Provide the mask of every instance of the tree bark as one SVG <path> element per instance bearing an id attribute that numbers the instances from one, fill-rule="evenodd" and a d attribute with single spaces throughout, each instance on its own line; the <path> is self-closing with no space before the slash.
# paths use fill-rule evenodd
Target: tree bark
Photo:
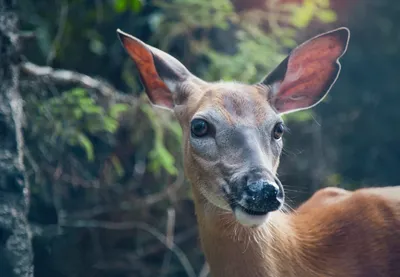
<path id="1" fill-rule="evenodd" d="M 23 103 L 19 91 L 19 56 L 18 19 L 15 12 L 16 6 L 16 0 L 0 0 L 0 273 L 1 277 L 33 276 L 33 255 L 31 243 L 31 235 L 27 216 L 29 204 L 29 187 L 25 174 L 23 150 L 24 146 L 22 129 L 23 117 Z"/>

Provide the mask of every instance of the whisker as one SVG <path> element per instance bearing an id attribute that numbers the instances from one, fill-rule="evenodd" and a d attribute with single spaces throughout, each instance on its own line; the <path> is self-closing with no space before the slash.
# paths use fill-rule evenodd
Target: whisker
<path id="1" fill-rule="evenodd" d="M 308 194 L 308 191 L 304 190 L 287 189 L 285 186 L 284 190 L 288 192 L 291 192 L 304 194 Z"/>

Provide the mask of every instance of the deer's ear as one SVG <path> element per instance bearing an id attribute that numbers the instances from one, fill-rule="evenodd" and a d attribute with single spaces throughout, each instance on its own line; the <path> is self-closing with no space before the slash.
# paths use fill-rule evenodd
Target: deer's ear
<path id="1" fill-rule="evenodd" d="M 271 103 L 279 113 L 287 113 L 312 107 L 319 103 L 329 91 L 335 82 L 339 74 L 341 66 L 338 59 L 346 52 L 350 34 L 348 28 L 341 28 L 322 34 L 310 39 L 293 50 L 283 62 L 261 82 L 270 87 L 270 92 L 269 99 Z"/>
<path id="2" fill-rule="evenodd" d="M 155 105 L 160 106 L 165 108 L 172 109 L 174 105 L 174 94 L 179 93 L 179 87 L 184 81 L 188 79 L 191 74 L 179 61 L 170 55 L 158 49 L 146 44 L 140 40 L 118 29 L 117 31 L 119 38 L 127 52 L 134 61 L 139 71 L 141 81 L 150 100 Z"/>

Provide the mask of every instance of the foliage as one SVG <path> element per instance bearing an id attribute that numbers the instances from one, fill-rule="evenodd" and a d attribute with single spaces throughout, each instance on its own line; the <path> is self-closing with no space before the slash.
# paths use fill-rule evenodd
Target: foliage
<path id="1" fill-rule="evenodd" d="M 79 145 L 84 148 L 88 161 L 94 161 L 94 152 L 92 143 L 86 134 L 95 135 L 100 135 L 104 132 L 114 134 L 118 127 L 118 119 L 121 113 L 128 109 L 127 105 L 118 103 L 110 106 L 107 110 L 96 104 L 93 98 L 83 88 L 76 88 L 64 92 L 59 96 L 53 97 L 37 104 L 37 113 L 34 120 L 35 124 L 32 127 L 32 134 L 39 135 L 43 132 L 50 134 L 50 140 L 59 147 L 60 145 L 67 144 L 72 146 Z"/>
<path id="2" fill-rule="evenodd" d="M 153 107 L 149 105 L 141 105 L 141 110 L 145 113 L 149 120 L 152 128 L 154 131 L 154 146 L 149 155 L 150 160 L 149 169 L 157 174 L 160 172 L 160 169 L 165 169 L 168 173 L 172 175 L 176 175 L 178 170 L 175 164 L 175 158 L 166 147 L 164 143 L 164 138 L 165 132 L 169 130 L 173 132 L 173 134 L 177 140 L 177 144 L 181 142 L 181 135 L 180 126 L 175 122 L 169 124 L 156 115 Z M 165 124 L 166 128 L 167 129 L 163 128 L 163 123 Z"/>
<path id="3" fill-rule="evenodd" d="M 166 258 L 168 253 L 144 233 L 89 229 L 60 228 L 65 218 L 86 219 L 109 219 L 115 221 L 144 221 L 163 231 L 168 220 L 166 209 L 173 209 L 177 212 L 173 237 L 199 272 L 204 261 L 197 244 L 197 233 L 192 231 L 195 225 L 189 189 L 182 180 L 181 130 L 171 113 L 160 111 L 150 105 L 138 77 L 138 72 L 118 41 L 114 30 L 120 28 L 178 58 L 195 74 L 209 81 L 230 80 L 257 82 L 278 64 L 297 43 L 313 35 L 317 31 L 331 28 L 324 24 L 338 25 L 335 20 L 346 15 L 336 14 L 329 8 L 329 0 L 283 1 L 303 3 L 281 5 L 279 0 L 257 1 L 258 8 L 238 11 L 233 1 L 225 0 L 202 1 L 194 0 L 177 0 L 43 1 L 21 0 L 21 29 L 35 31 L 35 39 L 24 41 L 24 58 L 41 65 L 68 69 L 106 80 L 119 90 L 131 94 L 135 100 L 130 106 L 115 99 L 105 99 L 95 91 L 52 82 L 51 78 L 28 79 L 20 84 L 25 102 L 28 175 L 32 184 L 32 204 L 30 220 L 40 230 L 35 247 L 36 270 L 43 270 L 36 276 L 186 276 L 179 262 Z M 399 152 L 396 147 L 400 135 L 393 120 L 398 117 L 396 76 L 398 61 L 397 13 L 400 5 L 384 0 L 378 8 L 370 3 L 351 16 L 352 37 L 348 54 L 342 59 L 343 68 L 339 80 L 323 103 L 311 110 L 285 115 L 285 120 L 290 129 L 285 136 L 285 147 L 281 165 L 280 176 L 290 198 L 297 203 L 308 197 L 314 190 L 326 185 L 353 188 L 373 184 L 396 184 Z M 170 268 L 161 274 L 160 267 L 163 259 L 170 262 Z"/>
<path id="4" fill-rule="evenodd" d="M 119 13 L 124 12 L 129 10 L 134 12 L 135 13 L 139 13 L 143 6 L 143 1 L 141 0 L 114 0 L 114 4 L 113 6 L 115 11 Z"/>
<path id="5" fill-rule="evenodd" d="M 209 2 L 178 0 L 168 2 L 157 1 L 157 5 L 164 11 L 159 17 L 159 27 L 154 36 L 161 41 L 160 46 L 167 51 L 172 40 L 184 36 L 191 55 L 205 56 L 208 60 L 207 68 L 199 73 L 201 78 L 212 81 L 221 79 L 226 80 L 239 80 L 243 82 L 254 82 L 260 79 L 278 63 L 282 60 L 284 54 L 280 54 L 281 48 L 277 41 L 262 29 L 263 14 L 254 13 L 250 15 L 246 13 L 240 14 L 236 13 L 230 0 L 220 0 Z M 220 40 L 217 35 L 222 36 Z M 254 24 L 258 20 L 258 24 Z"/>
<path id="6" fill-rule="evenodd" d="M 158 43 L 161 49 L 168 51 L 173 43 L 183 37 L 188 48 L 184 51 L 190 54 L 192 62 L 188 64 L 189 68 L 197 67 L 198 75 L 207 80 L 239 80 L 243 82 L 257 82 L 276 66 L 285 57 L 284 46 L 295 46 L 294 38 L 297 28 L 303 28 L 317 17 L 327 22 L 334 19 L 333 12 L 329 8 L 329 1 L 325 0 L 313 1 L 307 1 L 302 5 L 293 4 L 289 5 L 277 5 L 266 11 L 253 11 L 240 13 L 236 12 L 231 0 L 219 0 L 208 2 L 193 0 L 173 0 L 169 1 L 155 1 L 154 5 L 158 8 L 147 17 L 149 27 L 153 30 L 152 41 Z M 93 128 L 98 128 L 106 130 L 118 127 L 110 118 L 104 117 L 88 129 L 84 126 L 66 128 L 68 135 L 63 135 L 60 139 L 71 145 L 79 144 L 84 147 L 89 160 L 93 160 L 93 148 L 89 138 L 85 133 L 86 129 L 93 135 Z M 173 156 L 165 146 L 162 131 L 155 131 L 156 137 L 153 151 L 148 152 L 152 169 L 157 171 L 161 168 L 172 174 L 176 173 Z M 141 0 L 115 0 L 110 2 L 113 10 L 118 14 L 133 12 L 140 16 L 146 2 Z M 106 46 L 101 35 L 97 30 L 90 29 L 86 31 L 89 42 L 88 47 L 91 52 L 99 56 L 104 55 Z M 129 86 L 137 89 L 140 85 L 138 80 L 132 79 L 132 64 L 124 69 L 121 75 L 124 80 Z M 64 40 L 76 33 L 77 29 L 67 20 Z M 40 39 L 42 51 L 47 52 L 51 50 L 51 43 L 49 39 L 45 40 Z M 302 112 L 303 116 L 299 115 L 288 119 L 303 121 L 311 118 L 310 112 Z M 227 36 L 233 41 L 226 47 L 222 45 L 227 41 L 218 41 L 218 35 L 231 34 Z M 155 130 L 160 130 L 152 114 L 147 112 L 150 121 Z M 60 135 L 60 121 L 56 119 L 55 131 L 52 135 Z M 266 23 L 273 27 L 273 32 L 266 32 L 263 27 Z M 39 25 L 39 33 L 48 35 L 48 29 L 44 29 Z M 72 118 L 79 119 L 79 107 Z M 65 56 L 64 50 L 60 48 L 59 57 Z M 207 59 L 206 64 L 201 65 L 202 56 Z M 285 27 L 278 27 L 282 23 L 292 24 Z M 61 115 L 54 115 L 60 119 L 68 113 Z M 109 126 L 100 127 L 102 121 Z M 99 19 L 91 16 L 89 20 Z M 29 6 L 29 10 L 34 10 L 33 6 Z M 102 6 L 103 14 L 106 7 Z"/>
<path id="7" fill-rule="evenodd" d="M 302 6 L 294 4 L 288 4 L 284 7 L 291 12 L 290 21 L 293 24 L 297 27 L 304 27 L 308 26 L 313 19 L 317 18 L 323 22 L 330 23 L 336 21 L 336 13 L 330 9 L 330 0 L 305 0 Z"/>

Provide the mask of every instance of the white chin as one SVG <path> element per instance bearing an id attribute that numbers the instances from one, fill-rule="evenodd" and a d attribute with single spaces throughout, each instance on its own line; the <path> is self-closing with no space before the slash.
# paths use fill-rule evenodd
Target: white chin
<path id="1" fill-rule="evenodd" d="M 269 213 L 268 213 L 264 215 L 251 215 L 247 213 L 246 213 L 239 208 L 235 208 L 234 210 L 234 214 L 238 222 L 243 225 L 249 227 L 256 227 L 260 226 L 266 222 L 267 222 L 269 215 Z"/>

